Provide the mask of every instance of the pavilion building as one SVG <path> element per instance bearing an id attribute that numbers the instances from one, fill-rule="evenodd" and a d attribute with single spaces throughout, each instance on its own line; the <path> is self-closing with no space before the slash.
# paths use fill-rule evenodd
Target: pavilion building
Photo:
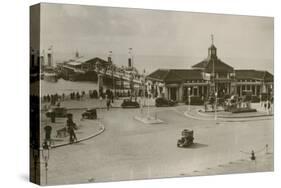
<path id="1" fill-rule="evenodd" d="M 252 69 L 248 70 L 240 69 L 235 69 L 218 58 L 217 53 L 217 49 L 213 43 L 213 38 L 212 43 L 208 50 L 208 57 L 204 60 L 192 66 L 192 69 L 159 69 L 153 72 L 146 77 L 148 84 L 151 86 L 154 96 L 163 96 L 169 99 L 180 101 L 185 101 L 190 96 L 206 97 L 212 94 L 216 93 L 219 98 L 225 95 L 231 95 L 235 94 L 241 97 L 245 91 L 251 92 L 253 96 L 260 97 L 262 94 L 273 95 L 273 75 L 267 71 L 256 70 Z"/>

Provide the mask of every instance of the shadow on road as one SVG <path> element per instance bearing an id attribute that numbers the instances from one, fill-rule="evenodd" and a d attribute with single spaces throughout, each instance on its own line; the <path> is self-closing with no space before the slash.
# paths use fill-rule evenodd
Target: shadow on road
<path id="1" fill-rule="evenodd" d="M 187 149 L 191 148 L 189 149 L 195 149 L 200 148 L 207 147 L 209 146 L 205 144 L 195 143 L 194 144 L 187 148 Z"/>

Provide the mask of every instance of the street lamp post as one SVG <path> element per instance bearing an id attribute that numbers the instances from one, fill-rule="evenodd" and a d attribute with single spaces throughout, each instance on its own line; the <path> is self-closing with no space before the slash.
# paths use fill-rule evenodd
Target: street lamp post
<path id="1" fill-rule="evenodd" d="M 190 106 L 191 100 L 190 102 L 191 97 L 190 99 L 190 93 L 191 89 L 192 88 L 188 87 L 188 111 L 190 111 Z"/>
<path id="2" fill-rule="evenodd" d="M 48 164 L 50 149 L 50 147 L 47 142 L 44 142 L 42 148 L 42 156 L 45 163 L 45 172 L 46 186 L 48 183 Z"/>
<path id="3" fill-rule="evenodd" d="M 215 92 L 215 120 L 217 120 L 217 92 Z"/>
<path id="4" fill-rule="evenodd" d="M 145 90 L 146 92 L 145 87 L 145 72 L 144 70 L 143 75 L 141 78 L 142 93 L 141 98 L 141 104 L 140 102 L 141 108 L 141 114 L 143 117 L 143 110 L 145 103 Z"/>
<path id="5" fill-rule="evenodd" d="M 148 84 L 148 98 L 147 105 L 148 109 L 147 116 L 149 119 L 150 115 L 149 103 L 151 95 L 152 86 L 149 82 Z"/>

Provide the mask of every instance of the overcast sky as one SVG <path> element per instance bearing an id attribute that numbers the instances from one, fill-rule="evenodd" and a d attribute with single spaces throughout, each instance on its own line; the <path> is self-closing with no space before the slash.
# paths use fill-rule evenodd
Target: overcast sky
<path id="1" fill-rule="evenodd" d="M 211 43 L 211 34 L 214 34 L 214 41 L 215 45 L 218 49 L 218 55 L 220 59 L 235 68 L 267 70 L 273 73 L 273 58 L 274 32 L 273 18 L 263 17 L 222 15 L 168 11 L 161 11 L 137 9 L 111 8 L 88 6 L 49 4 L 43 4 L 41 11 L 41 49 L 48 49 L 52 44 L 54 51 L 54 57 L 56 61 L 66 60 L 74 56 L 75 51 L 78 50 L 81 55 L 89 57 L 100 57 L 105 58 L 109 51 L 113 51 L 113 59 L 116 64 L 126 64 L 126 60 L 128 56 L 128 48 L 133 48 L 134 54 L 134 63 L 137 68 L 141 69 L 145 69 L 150 72 L 158 68 L 188 68 L 207 57 L 207 50 Z"/>

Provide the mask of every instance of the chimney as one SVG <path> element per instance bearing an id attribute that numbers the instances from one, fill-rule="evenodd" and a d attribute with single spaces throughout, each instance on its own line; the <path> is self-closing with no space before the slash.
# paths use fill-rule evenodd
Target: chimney
<path id="1" fill-rule="evenodd" d="M 112 60 L 110 56 L 108 58 L 108 63 L 112 63 Z"/>
<path id="2" fill-rule="evenodd" d="M 131 68 L 132 66 L 132 62 L 131 58 L 128 58 L 128 67 Z"/>
<path id="3" fill-rule="evenodd" d="M 52 55 L 53 54 L 49 53 L 47 55 L 47 60 L 48 66 L 52 66 Z"/>
<path id="4" fill-rule="evenodd" d="M 134 49 L 130 48 L 129 49 L 129 54 L 128 63 L 128 67 L 131 68 L 133 67 L 133 54 L 132 50 Z"/>
<path id="5" fill-rule="evenodd" d="M 112 61 L 112 53 L 114 52 L 110 51 L 109 50 L 108 59 L 108 63 L 110 63 L 111 65 Z"/>
<path id="6" fill-rule="evenodd" d="M 78 51 L 76 51 L 75 56 L 77 58 L 81 57 L 80 56 Z"/>
<path id="7" fill-rule="evenodd" d="M 53 59 L 53 46 L 52 45 L 48 48 L 47 57 L 47 62 L 48 66 L 52 66 L 53 62 L 52 63 Z"/>

